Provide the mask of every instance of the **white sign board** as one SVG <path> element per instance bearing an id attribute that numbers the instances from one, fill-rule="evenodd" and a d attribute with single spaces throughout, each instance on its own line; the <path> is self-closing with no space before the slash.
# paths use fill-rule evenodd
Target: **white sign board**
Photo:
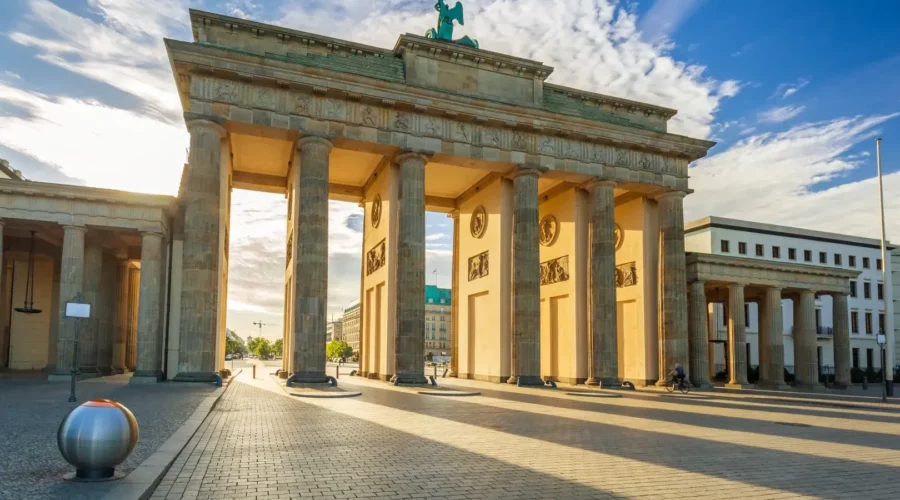
<path id="1" fill-rule="evenodd" d="M 884 345 L 886 342 L 886 336 L 883 334 L 878 334 L 877 337 L 877 344 L 880 345 Z"/>
<path id="2" fill-rule="evenodd" d="M 90 313 L 91 305 L 86 303 L 81 303 L 67 302 L 66 307 L 65 316 L 71 318 L 90 318 Z"/>

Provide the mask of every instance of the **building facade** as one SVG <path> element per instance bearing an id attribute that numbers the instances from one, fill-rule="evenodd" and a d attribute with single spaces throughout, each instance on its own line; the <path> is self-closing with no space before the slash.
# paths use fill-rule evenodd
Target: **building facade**
<path id="1" fill-rule="evenodd" d="M 426 284 L 425 291 L 425 345 L 424 356 L 427 361 L 448 362 L 452 355 L 450 340 L 452 317 L 451 303 L 452 299 L 452 290 Z"/>
<path id="2" fill-rule="evenodd" d="M 894 344 L 894 366 L 896 371 L 900 372 L 900 346 L 900 248 L 895 248 L 890 252 L 891 265 L 893 305 L 893 310 Z"/>
<path id="3" fill-rule="evenodd" d="M 343 339 L 342 329 L 343 327 L 343 320 L 339 321 L 331 321 L 327 324 L 326 329 L 326 338 L 329 342 Z"/>
<path id="4" fill-rule="evenodd" d="M 845 313 L 849 334 L 851 368 L 881 370 L 880 349 L 876 342 L 876 335 L 882 331 L 889 337 L 890 345 L 894 345 L 894 286 L 891 262 L 882 263 L 879 240 L 715 217 L 710 217 L 686 223 L 685 246 L 687 251 L 769 262 L 819 267 L 856 272 L 857 276 L 850 279 Z M 814 303 L 817 373 L 832 374 L 835 366 L 834 351 L 835 320 L 844 316 L 835 314 L 835 295 L 817 292 Z M 709 320 L 713 373 L 724 373 L 727 364 L 725 348 L 729 333 L 727 307 L 725 302 L 717 302 L 710 307 Z M 752 366 L 760 365 L 760 329 L 763 318 L 760 300 L 748 299 L 743 308 L 748 350 L 748 363 Z M 785 367 L 791 374 L 796 370 L 793 366 L 796 322 L 790 299 L 784 298 L 782 302 L 783 354 Z M 881 266 L 887 264 L 888 283 L 884 283 Z M 892 366 L 895 352 L 892 348 L 888 358 L 888 366 Z"/>
<path id="5" fill-rule="evenodd" d="M 343 338 L 350 346 L 353 350 L 354 355 L 359 355 L 360 319 L 360 304 L 358 300 L 353 302 L 344 309 L 341 325 L 341 329 Z"/>

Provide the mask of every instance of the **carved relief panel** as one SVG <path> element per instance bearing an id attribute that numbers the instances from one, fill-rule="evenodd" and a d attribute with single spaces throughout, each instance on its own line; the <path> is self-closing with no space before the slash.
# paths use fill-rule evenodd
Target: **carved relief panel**
<path id="1" fill-rule="evenodd" d="M 564 256 L 541 263 L 540 268 L 540 285 L 542 286 L 567 281 L 569 278 L 569 268 L 568 255 Z"/>
<path id="2" fill-rule="evenodd" d="M 370 275 L 384 266 L 386 259 L 386 240 L 382 240 L 373 248 L 367 252 L 366 261 L 366 276 Z"/>
<path id="3" fill-rule="evenodd" d="M 631 262 L 616 266 L 616 287 L 619 288 L 637 285 L 638 279 L 636 267 L 636 262 Z"/>
<path id="4" fill-rule="evenodd" d="M 468 281 L 473 281 L 480 278 L 488 276 L 489 272 L 489 258 L 488 260 L 489 251 L 484 252 L 469 258 L 468 263 Z"/>

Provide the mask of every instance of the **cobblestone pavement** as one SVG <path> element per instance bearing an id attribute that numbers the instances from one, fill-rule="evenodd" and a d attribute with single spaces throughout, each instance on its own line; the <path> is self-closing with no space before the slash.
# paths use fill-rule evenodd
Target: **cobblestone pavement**
<path id="1" fill-rule="evenodd" d="M 133 412 L 140 425 L 140 439 L 132 454 L 118 470 L 126 472 L 132 470 L 150 455 L 187 419 L 202 400 L 213 392 L 214 387 L 172 383 L 132 386 L 128 384 L 129 375 L 120 375 L 78 382 L 77 389 L 78 403 L 68 403 L 69 383 L 50 383 L 43 380 L 0 380 L 0 431 L 2 438 L 0 449 L 0 499 L 36 499 L 63 498 L 67 500 L 99 498 L 112 487 L 114 483 L 75 483 L 62 480 L 63 475 L 74 470 L 61 456 L 56 444 L 56 432 L 61 421 L 71 409 L 89 399 L 108 398 L 121 402 Z"/>
<path id="2" fill-rule="evenodd" d="M 153 499 L 422 498 L 456 499 L 511 498 L 868 498 L 896 498 L 900 487 L 900 413 L 894 408 L 844 408 L 771 399 L 752 399 L 720 391 L 683 396 L 651 392 L 625 393 L 621 398 L 589 398 L 566 395 L 564 390 L 527 389 L 468 381 L 447 381 L 442 385 L 481 390 L 481 397 L 447 398 L 419 395 L 414 390 L 351 377 L 340 377 L 341 386 L 363 392 L 362 397 L 341 399 L 300 399 L 289 396 L 259 367 L 255 381 L 246 369 L 232 384 L 153 494 Z"/>

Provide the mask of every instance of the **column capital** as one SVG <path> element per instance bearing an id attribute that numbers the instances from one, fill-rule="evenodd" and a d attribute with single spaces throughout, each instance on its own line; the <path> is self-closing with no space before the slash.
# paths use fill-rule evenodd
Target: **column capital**
<path id="1" fill-rule="evenodd" d="M 611 180 L 598 178 L 594 178 L 585 182 L 579 187 L 584 190 L 589 191 L 595 188 L 600 187 L 605 187 L 614 188 L 618 185 L 616 182 Z"/>
<path id="2" fill-rule="evenodd" d="M 745 283 L 737 282 L 732 282 L 734 283 L 729 283 L 726 285 L 729 290 L 739 288 L 743 289 L 747 286 Z"/>
<path id="3" fill-rule="evenodd" d="M 227 132 L 221 124 L 214 121 L 213 117 L 208 117 L 200 115 L 196 115 L 189 113 L 185 113 L 186 127 L 190 133 L 201 130 L 209 130 L 217 133 L 222 138 L 226 137 Z"/>
<path id="4" fill-rule="evenodd" d="M 695 279 L 688 284 L 692 285 L 697 284 L 704 285 L 705 287 L 706 282 L 705 280 L 697 279 Z"/>
<path id="5" fill-rule="evenodd" d="M 333 143 L 329 140 L 325 138 L 317 136 L 305 136 L 298 140 L 295 145 L 296 149 L 301 150 L 305 147 L 309 145 L 318 145 L 322 146 L 327 147 L 329 153 L 333 148 Z"/>
<path id="6" fill-rule="evenodd" d="M 5 225 L 5 223 L 3 219 L 0 219 L 0 229 L 2 229 Z"/>
<path id="7" fill-rule="evenodd" d="M 448 213 L 447 212 L 447 217 L 454 220 L 458 220 L 460 213 L 459 209 L 457 208 Z"/>
<path id="8" fill-rule="evenodd" d="M 524 176 L 531 176 L 538 178 L 550 169 L 536 165 L 518 165 L 505 176 L 510 179 L 515 179 Z"/>
<path id="9" fill-rule="evenodd" d="M 661 193 L 653 197 L 658 202 L 670 199 L 677 198 L 682 199 L 686 197 L 687 193 L 683 191 L 671 191 L 667 192 Z"/>
<path id="10" fill-rule="evenodd" d="M 399 165 L 404 162 L 410 160 L 415 159 L 419 159 L 422 163 L 426 165 L 430 162 L 432 154 L 413 151 L 403 151 L 392 159 L 392 163 Z"/>
<path id="11" fill-rule="evenodd" d="M 74 224 L 61 224 L 62 227 L 64 231 L 73 231 L 77 232 L 86 233 L 87 229 L 84 225 Z"/>
<path id="12" fill-rule="evenodd" d="M 157 237 L 161 239 L 165 236 L 164 235 L 161 231 L 151 230 L 147 230 L 149 231 L 142 231 L 141 233 L 142 237 L 146 238 L 149 237 Z"/>

